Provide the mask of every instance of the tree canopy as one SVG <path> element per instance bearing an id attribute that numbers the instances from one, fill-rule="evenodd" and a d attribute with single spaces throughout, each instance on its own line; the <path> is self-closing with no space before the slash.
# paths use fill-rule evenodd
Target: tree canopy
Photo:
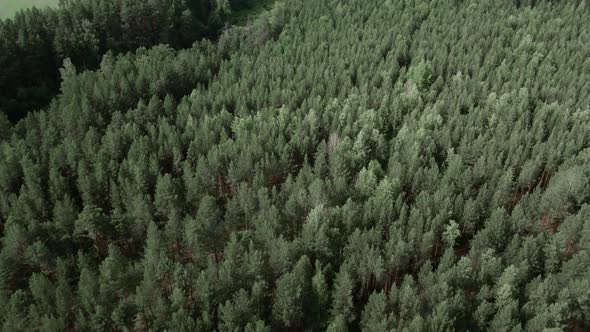
<path id="1" fill-rule="evenodd" d="M 172 0 L 150 1 L 65 1 L 58 10 L 24 12 L 0 24 L 0 90 L 5 100 L 33 82 L 43 84 L 59 77 L 59 93 L 40 111 L 26 105 L 27 116 L 13 124 L 0 113 L 0 304 L 2 330 L 185 331 L 405 331 L 581 331 L 590 329 L 590 75 L 590 7 L 583 1 L 377 0 L 280 0 L 243 26 L 227 27 L 215 38 L 208 37 L 211 7 L 223 23 L 241 1 L 216 1 L 205 11 L 196 10 L 204 2 Z"/>

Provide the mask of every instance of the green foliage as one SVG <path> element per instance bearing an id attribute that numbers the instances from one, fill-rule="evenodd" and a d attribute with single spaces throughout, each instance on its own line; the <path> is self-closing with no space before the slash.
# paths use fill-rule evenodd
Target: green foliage
<path id="1" fill-rule="evenodd" d="M 335 317 L 326 330 L 328 332 L 345 332 L 349 331 L 347 323 L 345 318 L 341 315 L 340 315 L 336 317 Z"/>
<path id="2" fill-rule="evenodd" d="M 318 329 L 324 329 L 327 317 L 330 300 L 330 295 L 327 283 L 327 281 L 319 261 L 316 261 L 316 267 L 315 265 L 316 272 L 312 279 L 312 284 L 311 313 L 311 317 L 314 322 L 314 327 Z"/>
<path id="3" fill-rule="evenodd" d="M 200 38 L 215 37 L 232 17 L 232 8 L 240 9 L 243 5 L 225 0 L 171 0 L 155 1 L 119 0 L 102 0 L 98 2 L 92 0 L 54 1 L 38 1 L 33 4 L 26 0 L 15 9 L 15 0 L 3 0 L 0 17 L 0 66 L 4 69 L 0 75 L 0 111 L 14 122 L 25 117 L 27 113 L 46 106 L 59 89 L 59 78 L 65 79 L 64 71 L 59 69 L 65 61 L 83 70 L 93 70 L 99 67 L 103 55 L 108 52 L 121 53 L 144 47 L 166 44 L 174 48 L 187 48 Z M 3 129 L 2 118 L 0 118 L 0 129 Z"/>
<path id="4" fill-rule="evenodd" d="M 338 320 L 338 317 L 344 317 L 349 322 L 355 319 L 354 313 L 353 294 L 354 287 L 353 282 L 348 272 L 343 269 L 337 275 L 335 281 L 333 293 L 333 301 L 331 313 L 335 320 Z"/>
<path id="5" fill-rule="evenodd" d="M 282 0 L 269 7 L 270 1 L 196 1 L 76 0 L 55 9 L 26 11 L 0 23 L 0 209 L 0 304 L 0 324 L 5 331 L 49 330 L 196 331 L 485 331 L 590 330 L 590 190 L 589 42 L 589 7 L 582 1 L 416 1 Z M 268 7 L 253 20 L 238 18 L 239 26 L 225 26 L 245 11 L 257 12 Z M 11 125 L 5 106 L 30 113 Z M 59 90 L 59 94 L 41 110 L 33 104 Z"/>
<path id="6" fill-rule="evenodd" d="M 301 327 L 309 313 L 309 304 L 311 285 L 311 265 L 307 256 L 303 256 L 295 266 L 292 271 L 280 277 L 277 282 L 276 293 L 273 303 L 273 316 L 279 325 L 287 329 Z"/>
<path id="7" fill-rule="evenodd" d="M 391 322 L 389 316 L 388 304 L 385 293 L 379 292 L 374 292 L 370 297 L 363 311 L 363 316 L 361 322 L 361 324 L 363 331 L 385 331 L 391 329 Z"/>

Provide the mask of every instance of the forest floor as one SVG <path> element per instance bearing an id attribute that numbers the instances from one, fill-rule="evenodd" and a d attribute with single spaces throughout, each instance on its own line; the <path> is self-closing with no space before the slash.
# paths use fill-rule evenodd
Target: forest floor
<path id="1" fill-rule="evenodd" d="M 12 17 L 18 10 L 32 7 L 43 8 L 49 6 L 55 6 L 59 4 L 59 0 L 0 0 L 0 19 Z"/>

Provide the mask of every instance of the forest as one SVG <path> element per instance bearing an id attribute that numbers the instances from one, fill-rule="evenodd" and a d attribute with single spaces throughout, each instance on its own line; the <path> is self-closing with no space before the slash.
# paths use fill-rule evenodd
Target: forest
<path id="1" fill-rule="evenodd" d="M 0 22 L 0 320 L 1 331 L 372 331 L 590 331 L 590 15 L 590 5 L 584 0 L 275 0 L 269 10 L 252 10 L 261 0 L 65 0 L 56 9 L 26 9 Z M 242 8 L 252 14 L 239 25 L 233 23 Z"/>
<path id="2" fill-rule="evenodd" d="M 198 39 L 216 37 L 231 17 L 231 12 L 254 6 L 254 0 L 206 0 L 63 0 L 60 7 L 39 9 L 35 7 L 18 12 L 14 18 L 0 21 L 0 68 L 4 68 L 0 74 L 0 107 L 10 120 L 16 121 L 26 116 L 29 111 L 34 111 L 47 105 L 60 89 L 60 68 L 67 58 L 81 71 L 98 69 L 103 57 L 107 52 L 117 54 L 135 50 L 140 47 L 149 47 L 165 44 L 173 48 L 188 48 Z"/>

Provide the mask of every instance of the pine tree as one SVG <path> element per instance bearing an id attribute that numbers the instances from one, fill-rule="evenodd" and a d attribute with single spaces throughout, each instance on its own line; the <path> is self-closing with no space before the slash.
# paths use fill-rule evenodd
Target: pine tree
<path id="1" fill-rule="evenodd" d="M 201 201 L 195 218 L 191 220 L 187 224 L 187 242 L 196 244 L 201 243 L 206 253 L 212 254 L 217 261 L 224 242 L 225 234 L 225 226 L 222 217 L 222 213 L 217 205 L 217 202 L 210 196 L 205 196 Z"/>
<path id="2" fill-rule="evenodd" d="M 383 331 L 391 329 L 391 324 L 389 316 L 388 318 L 387 302 L 386 295 L 382 292 L 373 292 L 370 296 L 367 304 L 364 309 L 361 322 L 362 329 L 366 331 Z"/>
<path id="3" fill-rule="evenodd" d="M 312 288 L 311 309 L 310 311 L 313 315 L 314 328 L 321 329 L 325 327 L 328 312 L 330 296 L 326 278 L 320 262 L 316 260 L 315 267 L 316 271 L 312 279 Z"/>
<path id="4" fill-rule="evenodd" d="M 353 299 L 353 289 L 354 285 L 349 273 L 346 269 L 341 268 L 341 270 L 336 274 L 333 292 L 333 299 L 331 312 L 333 319 L 338 320 L 338 317 L 344 317 L 349 323 L 355 319 Z"/>
<path id="5" fill-rule="evenodd" d="M 329 325 L 326 331 L 331 332 L 346 332 L 350 329 L 348 329 L 347 320 L 341 315 L 337 315 L 332 321 Z"/>
<path id="6" fill-rule="evenodd" d="M 307 257 L 303 256 L 295 266 L 292 271 L 287 273 L 278 279 L 276 289 L 273 308 L 273 316 L 277 323 L 286 328 L 291 328 L 302 327 L 309 308 L 308 302 L 311 294 L 311 265 Z"/>

